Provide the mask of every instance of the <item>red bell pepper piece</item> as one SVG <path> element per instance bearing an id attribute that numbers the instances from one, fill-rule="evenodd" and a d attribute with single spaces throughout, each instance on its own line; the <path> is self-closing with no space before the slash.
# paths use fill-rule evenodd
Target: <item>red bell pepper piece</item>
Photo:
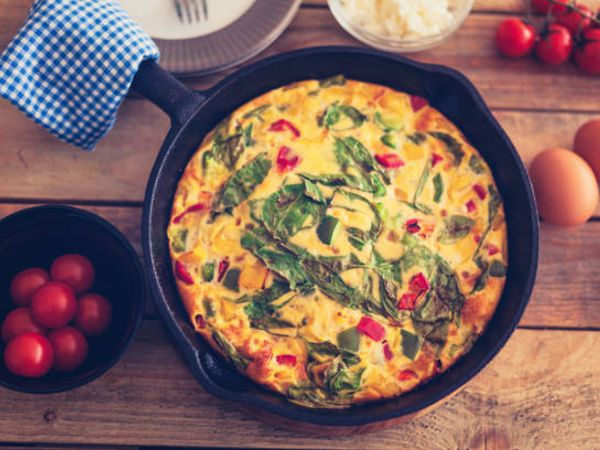
<path id="1" fill-rule="evenodd" d="M 488 244 L 487 243 L 486 248 L 488 252 L 488 255 L 492 256 L 498 253 L 499 253 L 500 249 L 496 246 L 493 244 Z"/>
<path id="2" fill-rule="evenodd" d="M 177 278 L 178 278 L 185 283 L 189 285 L 195 284 L 194 283 L 194 281 L 190 273 L 185 265 L 180 261 L 176 261 L 175 266 L 175 270 Z"/>
<path id="3" fill-rule="evenodd" d="M 428 101 L 424 98 L 419 96 L 413 95 L 410 96 L 410 101 L 412 109 L 414 112 L 418 112 L 420 110 L 428 104 Z"/>
<path id="4" fill-rule="evenodd" d="M 220 260 L 218 267 L 218 276 L 217 281 L 220 282 L 223 278 L 230 265 L 229 260 L 227 258 Z"/>
<path id="5" fill-rule="evenodd" d="M 384 154 L 376 154 L 375 157 L 376 161 L 384 167 L 389 168 L 397 168 L 406 164 L 401 160 L 397 154 L 393 153 L 386 153 Z"/>
<path id="6" fill-rule="evenodd" d="M 195 317 L 195 320 L 198 327 L 202 329 L 206 327 L 206 322 L 204 318 L 201 314 L 197 314 Z"/>
<path id="7" fill-rule="evenodd" d="M 276 161 L 278 169 L 280 173 L 284 173 L 292 170 L 300 164 L 301 160 L 301 156 L 294 154 L 290 148 L 286 146 L 282 146 L 279 151 Z"/>
<path id="8" fill-rule="evenodd" d="M 379 323 L 373 319 L 367 316 L 363 316 L 357 326 L 357 331 L 373 340 L 377 342 L 381 341 L 385 336 L 385 328 Z"/>
<path id="9" fill-rule="evenodd" d="M 417 378 L 417 376 L 415 372 L 411 370 L 402 370 L 398 375 L 398 379 L 401 381 L 406 381 Z"/>
<path id="10" fill-rule="evenodd" d="M 297 359 L 295 355 L 287 354 L 283 354 L 281 355 L 277 355 L 276 358 L 277 363 L 281 365 L 291 366 L 295 366 L 297 361 Z"/>
<path id="11" fill-rule="evenodd" d="M 475 211 L 476 207 L 476 205 L 474 201 L 473 200 L 469 200 L 465 205 L 468 212 L 472 212 Z"/>
<path id="12" fill-rule="evenodd" d="M 384 358 L 389 361 L 390 360 L 393 358 L 393 353 L 391 350 L 389 343 L 386 341 L 384 341 L 383 346 L 383 350 Z"/>
<path id="13" fill-rule="evenodd" d="M 428 291 L 430 287 L 428 281 L 423 273 L 419 272 L 410 279 L 409 286 L 409 290 L 420 293 Z"/>
<path id="14" fill-rule="evenodd" d="M 487 194 L 487 192 L 484 187 L 483 187 L 479 184 L 475 184 L 474 186 L 473 184 L 473 189 L 477 195 L 481 200 L 484 200 L 486 198 Z"/>
<path id="15" fill-rule="evenodd" d="M 284 119 L 281 119 L 274 122 L 270 125 L 269 131 L 280 132 L 285 131 L 289 131 L 293 134 L 294 138 L 298 138 L 301 134 L 299 130 L 290 122 Z"/>
<path id="16" fill-rule="evenodd" d="M 203 191 L 200 195 L 201 200 L 197 203 L 186 208 L 183 212 L 178 215 L 173 219 L 173 223 L 177 224 L 181 222 L 184 216 L 190 213 L 202 211 L 210 209 L 212 198 L 212 193 Z"/>
<path id="17" fill-rule="evenodd" d="M 417 293 L 411 291 L 406 293 L 401 296 L 400 300 L 397 305 L 398 310 L 414 310 L 415 308 L 418 297 Z"/>
<path id="18" fill-rule="evenodd" d="M 432 167 L 434 167 L 440 162 L 444 159 L 443 158 L 440 154 L 434 153 L 432 155 Z"/>
<path id="19" fill-rule="evenodd" d="M 421 228 L 418 223 L 418 219 L 410 219 L 406 221 L 405 227 L 408 232 L 412 234 L 414 234 L 420 231 L 422 229 Z"/>

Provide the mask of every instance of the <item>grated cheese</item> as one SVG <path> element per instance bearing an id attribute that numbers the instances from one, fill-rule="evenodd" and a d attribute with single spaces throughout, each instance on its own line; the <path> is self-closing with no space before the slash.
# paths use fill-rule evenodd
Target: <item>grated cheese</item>
<path id="1" fill-rule="evenodd" d="M 353 22 L 374 34 L 386 36 L 392 38 L 418 38 L 430 36 L 440 33 L 449 27 L 453 19 L 449 0 L 340 0 L 340 4 L 344 7 Z"/>

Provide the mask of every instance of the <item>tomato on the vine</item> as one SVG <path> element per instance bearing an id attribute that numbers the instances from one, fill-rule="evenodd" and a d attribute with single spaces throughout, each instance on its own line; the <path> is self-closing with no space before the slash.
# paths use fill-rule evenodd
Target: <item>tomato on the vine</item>
<path id="1" fill-rule="evenodd" d="M 567 11 L 570 0 L 557 0 L 553 1 L 545 0 L 532 0 L 532 7 L 535 12 L 545 14 L 549 12 L 549 11 L 553 14 L 561 14 Z"/>
<path id="2" fill-rule="evenodd" d="M 534 46 L 536 33 L 534 27 L 520 19 L 516 18 L 510 18 L 503 21 L 499 26 L 496 33 L 496 45 L 499 51 L 506 56 L 516 58 L 528 55 L 532 50 Z"/>
<path id="3" fill-rule="evenodd" d="M 600 29 L 595 28 L 593 29 L 589 29 L 584 32 L 582 36 L 581 42 L 579 42 L 575 51 L 574 59 L 578 66 L 587 73 L 594 74 L 600 74 Z"/>
<path id="4" fill-rule="evenodd" d="M 553 23 L 548 25 L 546 29 L 541 34 L 540 39 L 536 47 L 536 52 L 539 58 L 545 63 L 553 65 L 558 65 L 566 62 L 569 58 L 573 49 L 573 39 L 569 30 L 560 24 Z"/>
<path id="5" fill-rule="evenodd" d="M 578 9 L 569 8 L 568 11 L 562 14 L 557 17 L 557 23 L 565 26 L 574 36 L 581 31 L 585 30 L 591 26 L 594 15 L 593 11 L 584 5 L 578 4 L 578 3 L 574 6 Z"/>

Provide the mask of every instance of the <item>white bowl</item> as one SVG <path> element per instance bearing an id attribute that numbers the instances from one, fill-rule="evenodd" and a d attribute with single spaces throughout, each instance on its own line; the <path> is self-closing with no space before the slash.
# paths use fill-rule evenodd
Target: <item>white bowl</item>
<path id="1" fill-rule="evenodd" d="M 398 38 L 382 34 L 376 34 L 365 29 L 361 24 L 354 22 L 343 5 L 340 0 L 328 0 L 329 7 L 333 15 L 341 26 L 350 34 L 360 41 L 368 45 L 382 50 L 399 53 L 407 53 L 420 51 L 436 46 L 458 29 L 470 12 L 473 6 L 474 0 L 450 0 L 450 9 L 453 15 L 453 19 L 450 23 L 442 32 L 418 38 Z"/>

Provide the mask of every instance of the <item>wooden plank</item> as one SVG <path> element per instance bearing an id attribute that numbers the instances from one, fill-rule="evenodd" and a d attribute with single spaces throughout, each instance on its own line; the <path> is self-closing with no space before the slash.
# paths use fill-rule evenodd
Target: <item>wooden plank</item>
<path id="1" fill-rule="evenodd" d="M 563 229 L 543 224 L 541 236 L 541 254 L 538 279 L 533 295 L 520 325 L 530 327 L 596 328 L 600 329 L 600 299 L 597 294 L 600 288 L 600 242 L 597 237 L 600 233 L 600 222 L 595 221 L 574 229 Z M 84 206 L 84 208 L 103 216 L 117 226 L 129 239 L 141 256 L 140 230 L 141 208 Z M 0 204 L 0 218 L 27 205 Z M 152 301 L 148 298 L 146 317 L 157 317 Z"/>
<path id="2" fill-rule="evenodd" d="M 600 344 L 600 332 L 518 330 L 498 357 L 456 397 L 426 416 L 407 424 L 372 434 L 349 437 L 325 438 L 288 432 L 262 424 L 236 410 L 235 405 L 225 403 L 207 394 L 193 379 L 177 353 L 167 341 L 158 322 L 146 321 L 135 343 L 116 367 L 97 381 L 73 391 L 54 395 L 34 396 L 2 391 L 0 405 L 5 413 L 0 416 L 0 427 L 4 439 L 14 442 L 82 443 L 104 445 L 153 445 L 258 448 L 382 449 L 397 448 L 430 449 L 434 448 L 487 449 L 493 448 L 548 449 L 576 448 L 581 450 L 597 448 L 597 431 L 600 426 L 600 360 L 592 357 Z"/>
<path id="3" fill-rule="evenodd" d="M 66 199 L 141 202 L 149 172 L 168 127 L 168 119 L 155 107 L 146 101 L 132 100 L 124 103 L 115 127 L 93 153 L 80 151 L 51 137 L 40 127 L 25 118 L 14 107 L 0 101 L 0 141 L 2 145 L 2 163 L 0 167 L 0 198 L 5 199 L 29 198 L 34 199 Z M 513 140 L 526 164 L 539 152 L 551 146 L 570 146 L 578 126 L 597 115 L 589 113 L 566 113 L 511 111 L 497 111 L 497 117 Z"/>

